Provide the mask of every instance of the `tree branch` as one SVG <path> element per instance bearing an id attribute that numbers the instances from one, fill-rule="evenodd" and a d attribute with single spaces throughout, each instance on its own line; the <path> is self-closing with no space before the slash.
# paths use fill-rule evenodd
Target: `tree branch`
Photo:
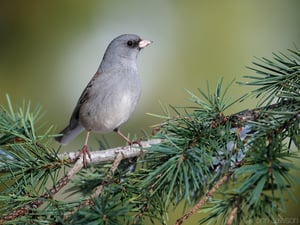
<path id="1" fill-rule="evenodd" d="M 0 219 L 0 224 L 2 224 L 6 221 L 9 221 L 24 215 L 28 213 L 30 209 L 36 209 L 43 204 L 45 200 L 51 198 L 60 191 L 63 187 L 67 185 L 72 178 L 83 168 L 83 159 L 81 155 L 69 172 L 59 180 L 55 186 L 51 188 L 48 192 L 44 193 L 40 198 L 29 203 L 11 212 Z M 111 172 L 112 171 L 113 173 L 118 166 L 122 159 L 136 157 L 143 153 L 147 152 L 145 150 L 141 150 L 140 146 L 136 145 L 131 146 L 119 147 L 105 150 L 93 151 L 91 153 L 91 159 L 87 159 L 88 164 L 92 163 L 107 162 L 111 161 L 114 162 Z M 66 160 L 75 161 L 78 157 L 78 152 L 67 152 L 60 155 L 61 160 Z M 148 141 L 143 141 L 140 143 L 142 148 L 147 148 L 154 144 L 158 144 L 162 141 L 159 139 L 153 139 Z"/>
<path id="2" fill-rule="evenodd" d="M 236 217 L 238 210 L 238 206 L 234 207 L 230 214 L 227 222 L 226 225 L 232 225 L 235 217 Z"/>
<path id="3" fill-rule="evenodd" d="M 206 195 L 202 197 L 198 203 L 188 212 L 181 217 L 182 218 L 177 219 L 176 223 L 173 225 L 180 225 L 204 205 L 208 199 L 212 197 L 212 196 L 219 188 L 221 186 L 228 180 L 232 173 L 228 173 L 223 176 L 223 177 L 218 180 L 216 184 L 212 187 Z"/>
<path id="4" fill-rule="evenodd" d="M 80 207 L 89 205 L 93 205 L 94 203 L 92 199 L 93 199 L 101 194 L 103 190 L 104 186 L 103 184 L 100 185 L 95 188 L 95 189 L 94 193 L 87 199 L 82 202 L 79 206 L 74 208 L 72 214 L 76 212 Z M 114 173 L 120 164 L 121 162 L 124 158 L 122 153 L 120 152 L 119 152 L 116 157 L 110 169 L 110 173 L 113 174 L 115 174 Z M 65 220 L 71 215 L 69 215 L 64 218 Z M 109 176 L 110 176 L 110 174 L 106 175 Z"/>
<path id="5" fill-rule="evenodd" d="M 91 159 L 87 158 L 87 162 L 88 164 L 92 164 L 96 163 L 114 161 L 119 153 L 123 154 L 123 159 L 127 158 L 131 158 L 139 156 L 141 153 L 145 153 L 147 151 L 143 148 L 148 148 L 155 144 L 158 144 L 162 141 L 159 139 L 151 139 L 149 140 L 140 142 L 141 146 L 141 147 L 137 144 L 135 144 L 131 146 L 118 147 L 110 149 L 104 150 L 91 151 Z M 78 152 L 66 152 L 58 156 L 63 160 L 68 160 L 73 161 L 77 160 Z M 78 161 L 82 162 L 82 158 Z"/>
<path id="6" fill-rule="evenodd" d="M 0 219 L 0 224 L 5 222 L 27 214 L 30 209 L 36 209 L 43 204 L 45 200 L 51 198 L 65 186 L 67 185 L 74 175 L 75 176 L 83 167 L 83 161 L 81 157 L 76 161 L 79 152 L 66 152 L 58 156 L 61 160 L 67 160 L 76 162 L 69 172 L 58 181 L 56 185 L 37 199 L 13 211 Z M 142 149 L 137 145 L 128 146 L 96 151 L 91 151 L 91 159 L 87 157 L 87 163 L 90 164 L 102 162 L 114 162 L 118 158 L 119 160 L 136 157 L 147 152 L 142 148 L 147 148 L 152 145 L 161 143 L 162 140 L 158 139 L 153 139 L 151 140 L 141 142 Z M 233 127 L 239 126 L 248 121 L 256 121 L 263 112 L 276 109 L 293 102 L 287 100 L 280 103 L 270 105 L 265 107 L 261 107 L 249 110 L 247 110 L 228 116 L 221 115 L 218 121 L 211 121 L 211 127 L 213 128 L 225 123 L 226 121 L 230 120 Z M 182 224 L 188 217 L 192 215 L 200 208 L 204 205 L 207 200 L 221 185 L 227 181 L 231 174 L 227 174 L 217 182 L 209 192 L 194 206 L 192 210 L 177 220 L 176 225 Z M 118 167 L 119 163 L 116 163 L 116 168 Z M 296 115 L 300 115 L 299 111 Z"/>

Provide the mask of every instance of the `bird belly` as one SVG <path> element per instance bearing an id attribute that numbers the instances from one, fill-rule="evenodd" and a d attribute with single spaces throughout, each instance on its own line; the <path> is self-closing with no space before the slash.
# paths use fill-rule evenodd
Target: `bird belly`
<path id="1" fill-rule="evenodd" d="M 139 97 L 129 91 L 127 92 L 122 91 L 122 95 L 119 93 L 107 93 L 104 97 L 100 95 L 96 98 L 90 101 L 89 104 L 82 105 L 80 112 L 80 121 L 82 125 L 85 129 L 100 132 L 110 132 L 117 128 L 121 125 L 126 122 L 134 110 Z"/>

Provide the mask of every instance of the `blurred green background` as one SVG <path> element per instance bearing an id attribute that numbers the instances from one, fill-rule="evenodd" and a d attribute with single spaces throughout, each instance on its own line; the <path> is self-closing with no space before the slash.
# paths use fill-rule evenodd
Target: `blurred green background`
<path id="1" fill-rule="evenodd" d="M 127 124 L 122 127 L 123 132 L 142 136 L 141 130 L 151 131 L 150 126 L 161 121 L 145 114 L 148 113 L 161 113 L 159 102 L 180 106 L 192 104 L 186 100 L 190 97 L 185 93 L 184 88 L 196 92 L 197 88 L 205 89 L 207 80 L 214 88 L 217 81 L 223 76 L 227 83 L 233 79 L 241 81 L 243 75 L 254 73 L 244 67 L 251 65 L 254 56 L 271 57 L 272 52 L 283 51 L 296 45 L 300 47 L 300 0 L 262 0 L 242 1 L 238 0 L 220 1 L 180 1 L 176 0 L 162 1 L 157 0 L 149 1 L 130 0 L 126 1 L 106 1 L 92 0 L 88 1 L 70 0 L 36 1 L 32 0 L 22 1 L 1 1 L 0 6 L 0 103 L 5 105 L 5 93 L 9 94 L 13 102 L 20 102 L 24 99 L 30 99 L 34 105 L 41 104 L 47 113 L 43 119 L 56 126 L 57 132 L 65 126 L 82 91 L 98 67 L 108 43 L 115 37 L 124 33 L 133 33 L 154 41 L 152 45 L 143 50 L 138 59 L 138 65 L 143 84 L 143 93 L 136 111 Z M 234 84 L 229 94 L 235 99 L 251 89 Z M 82 135 L 63 149 L 67 151 L 81 148 L 83 141 Z M 255 98 L 232 108 L 229 114 L 255 105 Z M 290 203 L 287 212 L 287 217 L 298 217 L 298 203 Z M 105 135 L 111 146 L 124 144 L 116 134 Z M 97 148 L 96 139 L 102 136 L 93 133 L 91 147 Z M 170 223 L 176 219 L 177 216 L 170 216 Z"/>

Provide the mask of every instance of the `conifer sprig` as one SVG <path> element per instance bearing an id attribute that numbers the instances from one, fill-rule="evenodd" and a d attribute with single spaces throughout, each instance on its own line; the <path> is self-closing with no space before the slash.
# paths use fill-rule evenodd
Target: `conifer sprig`
<path id="1" fill-rule="evenodd" d="M 110 149 L 105 151 L 109 156 L 106 161 L 94 167 L 92 161 L 90 167 L 78 173 L 82 167 L 80 160 L 65 174 L 64 170 L 74 162 L 58 156 L 60 148 L 54 149 L 50 144 L 53 137 L 50 129 L 41 128 L 39 119 L 41 114 L 40 108 L 32 108 L 29 103 L 23 103 L 16 111 L 8 97 L 8 107 L 0 106 L 0 182 L 1 186 L 0 201 L 0 224 L 42 224 L 76 224 L 144 224 L 147 218 L 154 223 L 168 224 L 168 210 L 184 202 L 187 207 L 193 205 L 192 209 L 178 219 L 176 225 L 184 223 L 199 210 L 209 214 L 198 223 L 207 224 L 244 224 L 255 223 L 258 218 L 265 218 L 276 224 L 277 219 L 285 209 L 286 200 L 295 199 L 291 188 L 300 184 L 300 179 L 292 175 L 290 171 L 298 169 L 293 160 L 299 156 L 300 137 L 300 83 L 299 50 L 295 49 L 284 53 L 275 54 L 273 59 L 257 58 L 252 69 L 257 74 L 245 77 L 251 81 L 242 84 L 258 87 L 251 94 L 259 99 L 259 107 L 225 115 L 231 106 L 251 96 L 246 94 L 234 100 L 227 94 L 233 82 L 225 87 L 221 79 L 213 92 L 207 84 L 207 91 L 198 90 L 198 94 L 187 91 L 195 106 L 183 107 L 163 107 L 165 114 L 157 116 L 161 121 L 153 137 L 160 140 L 142 150 Z M 73 186 L 66 188 L 66 198 L 60 200 L 55 198 L 58 192 L 71 181 Z M 92 157 L 97 157 L 96 152 L 91 152 Z M 76 199 L 68 199 L 76 195 Z"/>

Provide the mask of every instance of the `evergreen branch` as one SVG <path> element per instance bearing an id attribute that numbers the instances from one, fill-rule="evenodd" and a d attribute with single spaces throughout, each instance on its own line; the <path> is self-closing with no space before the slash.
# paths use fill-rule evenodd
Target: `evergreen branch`
<path id="1" fill-rule="evenodd" d="M 106 182 L 107 181 L 103 181 L 102 184 L 96 187 L 94 193 L 87 199 L 81 202 L 80 205 L 73 209 L 72 213 L 69 215 L 64 217 L 64 220 L 67 221 L 71 215 L 77 212 L 81 207 L 85 206 L 92 205 L 96 202 L 92 201 L 98 196 L 100 196 L 104 188 L 104 182 Z M 108 175 L 107 176 L 108 179 L 112 179 L 111 178 L 117 169 L 121 162 L 124 158 L 122 152 L 118 152 L 116 157 L 111 167 Z M 78 160 L 81 162 L 82 162 L 82 160 Z"/>
<path id="2" fill-rule="evenodd" d="M 181 224 L 196 212 L 206 203 L 208 199 L 210 199 L 217 190 L 224 184 L 225 184 L 232 174 L 233 173 L 227 173 L 215 183 L 213 187 L 209 190 L 207 194 L 201 198 L 199 202 L 188 212 L 178 219 L 174 225 L 179 225 Z"/>
<path id="3" fill-rule="evenodd" d="M 208 85 L 208 94 L 199 89 L 201 97 L 189 92 L 196 107 L 170 107 L 176 114 L 175 118 L 171 118 L 169 110 L 165 109 L 167 115 L 158 117 L 167 120 L 156 129 L 155 140 L 144 142 L 143 150 L 135 146 L 91 152 L 92 160 L 88 159 L 89 165 L 101 162 L 101 167 L 91 167 L 80 172 L 82 166 L 82 159 L 77 160 L 77 152 L 60 154 L 46 144 L 52 137 L 49 129 L 42 135 L 37 135 L 36 121 L 39 117 L 39 110 L 31 112 L 30 104 L 24 104 L 15 111 L 8 97 L 8 109 L 0 108 L 0 169 L 3 174 L 0 180 L 5 189 L 0 197 L 2 204 L 1 213 L 15 209 L 0 220 L 0 224 L 9 220 L 30 222 L 44 219 L 51 223 L 60 221 L 64 224 L 100 223 L 121 224 L 121 221 L 140 223 L 146 216 L 152 220 L 157 219 L 164 222 L 167 209 L 172 205 L 175 207 L 184 200 L 187 204 L 194 204 L 193 208 L 177 220 L 176 224 L 181 224 L 203 207 L 210 198 L 210 203 L 206 207 L 212 213 L 199 222 L 203 223 L 221 218 L 222 222 L 229 225 L 265 217 L 275 221 L 285 203 L 285 192 L 293 199 L 290 187 L 299 180 L 290 174 L 290 170 L 295 168 L 292 162 L 286 161 L 298 156 L 290 149 L 293 142 L 298 150 L 300 146 L 299 130 L 300 116 L 299 51 L 290 51 L 291 57 L 282 53 L 274 54 L 274 60 L 262 58 L 253 63 L 258 76 L 248 76 L 252 81 L 246 84 L 260 86 L 252 93 L 257 97 L 262 96 L 260 107 L 246 110 L 230 115 L 225 115 L 224 111 L 234 104 L 245 99 L 245 95 L 232 102 L 225 96 L 229 89 L 230 84 L 222 92 L 222 78 L 212 94 Z M 71 195 L 76 192 L 86 196 L 70 203 L 53 200 L 53 196 L 72 180 L 75 185 L 67 190 Z M 212 199 L 218 196 L 216 192 L 224 193 L 224 184 L 233 176 L 237 182 L 231 183 L 234 187 L 226 192 L 231 197 L 223 197 L 220 201 Z M 60 168 L 76 163 L 62 178 L 58 179 Z M 52 188 L 48 189 L 46 185 L 50 180 Z M 42 210 L 38 209 L 44 202 L 46 206 Z M 285 139 L 291 140 L 287 145 Z M 73 179 L 76 174 L 79 180 Z"/>
<path id="4" fill-rule="evenodd" d="M 6 221 L 9 221 L 26 214 L 32 209 L 36 209 L 41 206 L 44 202 L 46 200 L 51 198 L 57 193 L 67 184 L 68 184 L 71 179 L 76 173 L 80 171 L 83 166 L 82 159 L 81 160 L 77 160 L 77 161 L 70 171 L 57 182 L 56 186 L 51 188 L 48 192 L 44 193 L 40 198 L 31 202 L 26 205 L 19 208 L 13 211 L 1 218 L 0 219 L 0 224 L 2 224 Z"/>
<path id="5" fill-rule="evenodd" d="M 31 209 L 35 209 L 39 207 L 46 200 L 51 198 L 63 187 L 68 184 L 71 179 L 83 166 L 82 159 L 79 159 L 69 172 L 57 182 L 56 186 L 52 188 L 46 193 L 41 196 L 38 200 L 35 200 L 24 206 L 12 212 L 0 219 L 0 224 L 5 221 L 12 220 L 18 217 L 26 214 Z M 250 110 L 246 110 L 229 116 L 225 116 L 220 119 L 211 122 L 211 127 L 214 128 L 225 124 L 225 122 L 232 121 L 232 127 L 240 125 L 250 121 L 257 121 L 261 114 L 269 110 L 274 110 L 280 108 L 285 105 L 289 105 L 293 102 L 289 101 L 283 101 L 282 103 L 278 103 L 264 107 L 261 107 Z M 145 151 L 141 151 L 140 148 L 127 146 L 125 147 L 119 147 L 112 149 L 96 151 L 91 152 L 91 162 L 89 158 L 87 163 L 97 163 L 102 162 L 113 161 L 117 164 L 111 168 L 113 173 L 119 164 L 120 159 L 127 158 L 132 158 L 140 155 L 142 152 L 145 153 Z M 195 206 L 191 212 L 186 214 L 185 216 L 178 220 L 180 224 L 190 216 L 204 204 L 210 195 L 212 195 L 216 191 L 215 187 L 209 191 L 207 195 Z M 58 156 L 60 160 L 67 161 L 71 162 L 77 159 L 78 152 L 67 152 Z M 163 140 L 154 139 L 142 143 L 143 149 L 159 143 Z M 103 188 L 102 184 L 96 190 L 92 198 L 100 194 Z M 83 201 L 82 205 L 93 204 L 93 203 L 90 199 Z M 119 157 L 118 161 L 114 160 Z M 220 184 L 217 181 L 216 185 Z M 300 113 L 298 111 L 298 116 Z"/>
<path id="6" fill-rule="evenodd" d="M 284 100 L 284 101 L 265 106 L 259 107 L 252 109 L 244 110 L 240 112 L 227 116 L 221 115 L 221 117 L 217 120 L 212 120 L 211 123 L 212 128 L 213 128 L 218 125 L 224 125 L 227 121 L 231 121 L 231 126 L 233 127 L 237 127 L 241 126 L 250 121 L 256 121 L 264 115 L 269 112 L 271 112 L 278 109 L 281 109 L 286 106 L 290 106 L 292 104 L 298 104 L 298 101 L 294 100 Z M 300 111 L 296 111 L 294 114 L 295 118 L 296 117 L 300 115 Z"/>
<path id="7" fill-rule="evenodd" d="M 274 58 L 271 60 L 264 58 L 256 58 L 257 62 L 253 62 L 254 67 L 246 67 L 254 71 L 259 75 L 257 76 L 243 76 L 252 80 L 252 81 L 244 83 L 240 83 L 242 84 L 254 86 L 260 86 L 252 92 L 256 97 L 263 96 L 261 99 L 260 104 L 261 105 L 265 103 L 269 104 L 276 98 L 280 96 L 285 93 L 289 93 L 289 97 L 294 97 L 299 96 L 300 90 L 299 86 L 300 76 L 300 57 L 299 50 L 288 50 L 290 54 L 289 56 L 282 53 L 277 54 L 273 53 Z"/>
<path id="8" fill-rule="evenodd" d="M 203 175 L 208 181 L 212 172 L 217 172 L 221 170 L 235 169 L 242 161 L 247 159 L 247 152 L 251 153 L 253 150 L 261 148 L 260 152 L 264 153 L 264 147 L 269 149 L 267 154 L 274 154 L 269 162 L 278 158 L 289 157 L 293 157 L 292 153 L 288 154 L 284 153 L 275 155 L 277 151 L 285 151 L 281 143 L 285 139 L 289 137 L 299 149 L 299 124 L 300 116 L 299 89 L 286 88 L 283 92 L 280 88 L 278 92 L 274 81 L 275 90 L 272 95 L 277 94 L 278 99 L 276 104 L 269 104 L 250 110 L 245 110 L 235 114 L 227 116 L 223 115 L 223 110 L 227 108 L 228 103 L 224 104 L 224 96 L 220 94 L 220 82 L 218 85 L 215 94 L 206 94 L 200 90 L 200 93 L 206 102 L 194 94 L 190 92 L 193 100 L 200 107 L 183 107 L 185 115 L 181 115 L 178 108 L 172 107 L 177 115 L 174 119 L 170 118 L 159 127 L 158 137 L 165 139 L 170 144 L 164 149 L 156 150 L 163 160 L 164 156 L 168 161 L 175 156 L 163 154 L 174 146 L 174 152 L 171 153 L 177 157 L 182 156 L 183 160 L 175 162 L 179 165 L 183 163 L 189 164 L 188 155 L 190 150 L 194 152 L 193 158 L 196 159 L 199 149 L 207 149 L 200 157 L 202 161 L 208 152 L 207 145 L 216 150 L 212 155 L 216 158 L 218 163 L 214 162 L 214 167 L 210 168 L 211 172 Z M 195 195 L 193 187 L 190 183 L 194 185 L 197 180 L 193 178 L 195 172 L 191 169 L 188 177 L 189 183 L 182 184 L 182 180 L 175 180 L 176 177 L 182 177 L 186 180 L 184 170 L 180 171 L 177 165 L 177 170 L 173 180 L 178 186 L 175 188 L 171 186 L 171 189 L 177 193 L 192 193 Z M 288 185 L 283 184 L 282 175 L 287 179 L 289 175 L 285 172 L 275 169 L 285 167 L 276 162 L 272 179 L 276 179 L 276 183 L 280 194 L 286 191 L 288 186 L 292 179 L 288 180 Z M 155 164 L 156 171 L 149 180 L 153 180 L 157 177 L 162 181 L 166 182 L 167 178 L 172 175 L 173 171 L 167 171 Z M 259 206 L 255 196 L 259 196 L 262 187 L 270 185 L 258 176 L 255 182 L 259 182 L 255 195 L 250 195 L 250 204 L 256 203 L 255 207 Z M 298 80 L 299 73 L 294 71 L 291 76 L 287 78 L 290 79 L 289 85 L 293 87 L 299 87 Z M 266 140 L 272 144 L 269 146 L 257 146 L 257 142 L 260 140 L 262 145 Z M 230 219 L 234 219 L 234 207 L 230 214 L 223 214 L 229 217 L 227 221 L 231 222 Z M 199 180 L 198 188 L 205 188 L 205 181 Z M 174 200 L 183 198 L 189 203 L 189 195 L 176 197 Z M 234 127 L 239 128 L 237 134 L 230 132 Z M 231 165 L 228 167 L 224 166 L 229 163 L 227 157 L 231 158 Z M 278 143 L 276 150 L 272 150 L 274 143 Z M 255 160 L 262 158 L 262 155 L 256 155 Z M 160 185 L 156 184 L 156 192 L 160 189 Z M 167 162 L 171 164 L 165 168 L 171 168 L 172 162 Z M 201 162 L 208 167 L 209 163 L 205 162 Z M 198 168 L 197 165 L 194 165 L 189 168 Z M 185 188 L 177 190 L 181 185 Z M 202 167 L 195 170 L 200 172 Z M 221 129 L 222 135 L 217 132 Z M 194 110 L 190 113 L 188 109 Z M 269 85 L 262 82 L 262 85 Z M 227 147 L 222 144 L 227 143 Z M 164 195 L 163 191 L 160 195 Z M 245 141 L 245 134 L 247 138 Z"/>
<path id="9" fill-rule="evenodd" d="M 82 156 L 78 158 L 78 152 L 66 152 L 60 156 L 61 160 L 68 161 L 73 161 L 77 160 L 75 164 L 68 173 L 59 180 L 55 186 L 50 189 L 36 200 L 34 200 L 23 206 L 19 208 L 0 218 L 0 224 L 2 224 L 6 221 L 9 221 L 26 214 L 32 209 L 36 209 L 43 204 L 46 200 L 51 198 L 60 191 L 63 187 L 67 185 L 72 178 L 83 168 L 83 161 Z M 91 159 L 93 163 L 105 162 L 110 161 L 114 161 L 114 162 L 110 172 L 114 173 L 123 158 L 132 158 L 140 155 L 144 151 L 141 151 L 140 147 L 128 146 L 123 147 L 119 147 L 111 149 L 105 150 L 95 151 L 91 152 Z M 160 140 L 155 139 L 147 141 L 142 141 L 141 144 L 142 148 L 147 148 L 154 144 L 159 144 Z M 100 186 L 92 197 L 100 194 L 102 188 Z M 87 201 L 83 202 L 84 205 L 91 203 L 88 199 Z M 90 159 L 88 159 L 88 163 L 91 163 Z"/>
<path id="10" fill-rule="evenodd" d="M 122 155 L 124 159 L 127 158 L 131 158 L 139 156 L 139 155 L 145 151 L 146 150 L 141 150 L 141 148 L 136 144 L 135 144 L 131 146 L 126 146 L 113 148 L 104 150 L 93 151 L 89 152 L 91 153 L 91 159 L 87 159 L 87 163 L 90 164 L 94 164 L 104 162 L 111 162 L 115 161 L 116 157 L 120 154 Z M 66 161 L 75 161 L 78 157 L 78 152 L 66 152 L 58 156 L 60 159 Z M 162 141 L 159 139 L 151 139 L 147 141 L 141 141 L 141 145 L 142 149 L 146 149 L 153 145 L 158 144 Z"/>

